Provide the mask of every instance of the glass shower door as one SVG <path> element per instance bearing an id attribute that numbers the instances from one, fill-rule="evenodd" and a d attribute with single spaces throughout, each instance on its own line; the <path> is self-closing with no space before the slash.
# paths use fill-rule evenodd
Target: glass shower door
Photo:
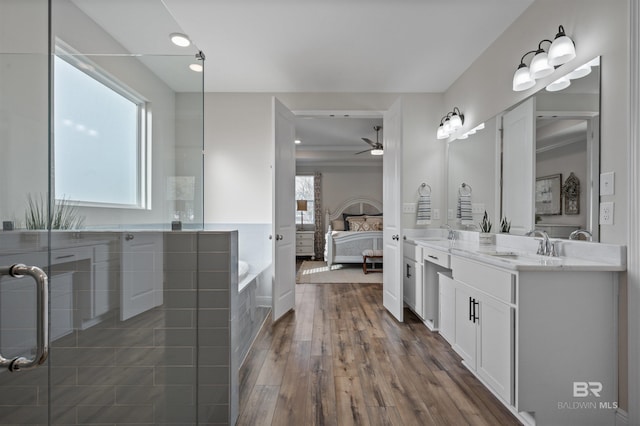
<path id="1" fill-rule="evenodd" d="M 49 190 L 48 59 L 48 2 L 43 0 L 24 1 L 12 0 L 0 0 L 0 134 L 0 251 L 0 356 L 0 424 L 48 425 L 48 407 L 49 371 L 43 344 L 47 343 L 48 327 L 42 322 L 48 320 L 48 294 L 40 292 L 34 278 L 20 275 L 32 273 L 36 269 L 12 266 L 18 264 L 37 267 L 48 272 L 49 234 L 46 228 L 47 208 Z M 37 359 L 32 368 L 26 368 L 32 359 Z"/>
<path id="2" fill-rule="evenodd" d="M 203 77 L 188 66 L 204 62 L 194 46 L 184 50 L 168 44 L 170 32 L 181 31 L 161 1 L 0 0 L 0 222 L 0 353 L 4 359 L 42 358 L 42 336 L 48 344 L 48 358 L 39 367 L 12 372 L 7 368 L 0 369 L 0 425 L 172 424 L 196 425 L 225 419 L 228 402 L 228 380 L 213 367 L 203 373 L 199 368 L 202 335 L 198 332 L 199 314 L 198 231 L 203 229 L 202 197 Z M 48 276 L 48 292 L 39 298 L 37 278 L 11 276 L 38 270 L 9 269 L 18 263 L 41 268 Z M 212 330 L 209 346 L 228 340 L 223 333 Z M 147 41 L 157 36 L 158 43 L 126 42 L 131 33 Z M 49 324 L 43 328 L 38 320 L 41 311 Z M 210 364 L 219 362 L 210 355 Z"/>

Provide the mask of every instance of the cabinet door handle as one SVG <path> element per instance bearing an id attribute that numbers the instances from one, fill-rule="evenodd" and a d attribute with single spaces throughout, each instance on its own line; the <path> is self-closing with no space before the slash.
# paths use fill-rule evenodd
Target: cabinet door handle
<path id="1" fill-rule="evenodd" d="M 411 277 L 411 265 L 407 264 L 406 265 L 406 277 L 409 278 Z"/>
<path id="2" fill-rule="evenodd" d="M 474 299 L 473 304 L 473 309 L 474 323 L 479 322 L 479 315 L 478 317 L 479 311 L 478 313 L 479 302 Z"/>
<path id="3" fill-rule="evenodd" d="M 436 256 L 430 255 L 427 256 L 432 259 L 438 260 L 440 259 Z"/>
<path id="4" fill-rule="evenodd" d="M 473 301 L 473 300 L 470 296 L 469 299 L 469 321 L 474 321 L 473 318 L 473 306 L 474 308 Z"/>

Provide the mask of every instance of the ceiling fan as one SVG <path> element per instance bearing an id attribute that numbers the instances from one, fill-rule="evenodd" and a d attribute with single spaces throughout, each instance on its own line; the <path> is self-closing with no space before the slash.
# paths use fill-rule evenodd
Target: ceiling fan
<path id="1" fill-rule="evenodd" d="M 356 153 L 355 155 L 361 154 L 367 152 L 371 152 L 371 155 L 383 155 L 384 151 L 383 150 L 383 146 L 381 142 L 379 142 L 379 132 L 382 128 L 382 126 L 375 126 L 373 127 L 376 132 L 376 142 L 371 141 L 369 138 L 363 138 L 361 139 L 373 148 Z"/>

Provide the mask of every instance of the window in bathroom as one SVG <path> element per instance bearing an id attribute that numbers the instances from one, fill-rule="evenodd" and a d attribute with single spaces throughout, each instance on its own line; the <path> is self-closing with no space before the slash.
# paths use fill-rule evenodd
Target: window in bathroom
<path id="1" fill-rule="evenodd" d="M 296 200 L 307 200 L 307 211 L 296 211 L 296 224 L 301 224 L 303 219 L 305 225 L 306 224 L 310 225 L 314 223 L 315 219 L 314 210 L 314 176 L 310 175 L 300 175 L 295 177 L 295 196 Z"/>
<path id="2" fill-rule="evenodd" d="M 148 162 L 150 147 L 146 140 L 146 128 L 148 124 L 146 101 L 81 56 L 60 50 L 54 61 L 54 137 L 55 191 L 56 199 L 65 199 L 87 206 L 102 206 L 128 208 L 148 208 Z"/>

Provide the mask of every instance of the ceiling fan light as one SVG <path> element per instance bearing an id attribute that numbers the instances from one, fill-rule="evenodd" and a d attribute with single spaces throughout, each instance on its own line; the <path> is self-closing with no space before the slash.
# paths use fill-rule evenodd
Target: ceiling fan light
<path id="1" fill-rule="evenodd" d="M 190 69 L 195 72 L 203 72 L 203 67 L 201 64 L 195 63 L 193 63 L 189 65 L 189 69 Z"/>
<path id="2" fill-rule="evenodd" d="M 536 53 L 531 62 L 529 68 L 530 75 L 532 79 L 539 79 L 547 76 L 553 73 L 555 69 L 550 65 L 548 61 L 548 57 L 547 53 L 543 49 L 539 49 Z"/>
<path id="3" fill-rule="evenodd" d="M 374 149 L 370 151 L 372 156 L 380 156 L 384 154 L 384 150 L 382 149 Z"/>
<path id="4" fill-rule="evenodd" d="M 518 68 L 514 75 L 513 80 L 513 91 L 523 91 L 529 89 L 535 85 L 535 80 L 531 78 L 530 74 L 529 69 L 525 64 L 521 63 Z"/>
<path id="5" fill-rule="evenodd" d="M 584 64 L 568 74 L 566 78 L 572 79 L 576 79 L 584 77 L 589 74 L 590 74 L 592 70 L 590 65 L 587 63 L 588 64 Z"/>
<path id="6" fill-rule="evenodd" d="M 563 76 L 558 79 L 550 84 L 546 87 L 546 91 L 553 92 L 562 90 L 568 87 L 571 83 L 569 79 L 565 76 Z"/>
<path id="7" fill-rule="evenodd" d="M 553 66 L 559 66 L 573 59 L 576 55 L 574 43 L 570 37 L 566 36 L 563 26 L 561 25 L 556 36 L 549 49 L 548 58 L 549 64 Z"/>

